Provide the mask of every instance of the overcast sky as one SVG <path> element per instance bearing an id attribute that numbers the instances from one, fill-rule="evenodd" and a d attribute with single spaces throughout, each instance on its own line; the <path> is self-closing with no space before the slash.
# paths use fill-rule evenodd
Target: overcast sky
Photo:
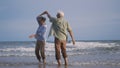
<path id="1" fill-rule="evenodd" d="M 43 11 L 47 10 L 51 15 L 55 17 L 58 10 L 60 10 L 64 11 L 65 15 L 65 17 L 68 21 L 71 26 L 74 33 L 74 36 L 76 40 L 120 40 L 120 0 L 0 0 L 0 41 L 27 41 L 36 40 L 34 39 L 30 39 L 27 37 L 31 34 L 35 33 L 38 26 L 36 19 L 36 16 L 43 12 Z M 50 25 L 51 25 L 48 19 L 48 17 L 46 22 L 48 26 L 47 33 L 48 35 Z M 51 40 L 50 38 L 46 40 Z"/>

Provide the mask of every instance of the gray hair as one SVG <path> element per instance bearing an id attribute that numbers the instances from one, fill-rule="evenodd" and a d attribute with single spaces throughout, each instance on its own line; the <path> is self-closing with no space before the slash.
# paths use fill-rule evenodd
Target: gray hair
<path id="1" fill-rule="evenodd" d="M 60 14 L 63 18 L 64 16 L 64 12 L 62 11 L 58 11 L 57 14 Z"/>

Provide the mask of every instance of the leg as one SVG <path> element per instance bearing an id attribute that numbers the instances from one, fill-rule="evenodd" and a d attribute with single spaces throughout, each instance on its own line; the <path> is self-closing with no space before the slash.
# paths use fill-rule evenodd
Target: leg
<path id="1" fill-rule="evenodd" d="M 68 62 L 66 50 L 66 41 L 62 41 L 61 46 L 61 50 L 65 63 L 65 65 L 68 65 Z"/>
<path id="2" fill-rule="evenodd" d="M 40 41 L 41 43 L 40 47 L 40 51 L 43 62 L 44 63 L 46 63 L 45 58 L 45 41 Z"/>
<path id="3" fill-rule="evenodd" d="M 41 61 L 41 57 L 39 53 L 40 48 L 39 43 L 38 41 L 37 41 L 35 49 L 35 53 L 37 58 L 39 61 L 40 63 Z"/>
<path id="4" fill-rule="evenodd" d="M 58 65 L 61 65 L 60 56 L 60 42 L 56 37 L 55 40 L 55 51 L 56 59 L 58 63 Z"/>

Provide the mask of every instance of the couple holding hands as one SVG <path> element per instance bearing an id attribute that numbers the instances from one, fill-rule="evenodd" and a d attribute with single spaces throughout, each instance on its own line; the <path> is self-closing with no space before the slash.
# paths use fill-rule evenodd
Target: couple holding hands
<path id="1" fill-rule="evenodd" d="M 31 38 L 36 38 L 37 42 L 36 43 L 35 52 L 36 56 L 40 63 L 41 61 L 41 57 L 43 61 L 43 63 L 46 63 L 45 56 L 45 35 L 47 26 L 45 22 L 46 20 L 46 18 L 41 15 L 45 15 L 46 14 L 52 24 L 51 27 L 50 31 L 48 36 L 52 36 L 50 35 L 54 36 L 55 53 L 55 55 L 58 65 L 61 65 L 61 59 L 60 54 L 61 52 L 64 59 L 65 65 L 68 65 L 68 60 L 66 50 L 67 37 L 67 33 L 68 31 L 70 35 L 73 43 L 73 45 L 75 45 L 75 41 L 74 39 L 72 30 L 67 20 L 64 19 L 64 13 L 61 11 L 57 12 L 56 17 L 56 18 L 51 16 L 48 12 L 49 11 L 44 11 L 44 12 L 37 16 L 37 19 L 39 26 L 36 32 L 36 34 L 33 34 L 28 37 Z"/>

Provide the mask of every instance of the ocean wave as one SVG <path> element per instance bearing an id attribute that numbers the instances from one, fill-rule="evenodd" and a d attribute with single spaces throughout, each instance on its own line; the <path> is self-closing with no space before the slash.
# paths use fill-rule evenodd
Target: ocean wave
<path id="1" fill-rule="evenodd" d="M 78 56 L 82 55 L 81 56 L 86 55 L 90 56 L 89 55 L 97 56 L 95 55 L 107 55 L 105 54 L 112 55 L 114 54 L 119 55 L 120 53 L 120 52 L 108 52 L 104 51 L 106 52 L 102 51 L 104 52 L 95 51 L 91 52 L 93 51 L 89 52 L 90 51 L 81 52 L 76 52 L 68 51 L 67 54 L 69 56 Z M 15 57 L 35 57 L 35 53 L 33 52 L 21 52 L 13 53 L 15 52 L 11 53 L 13 52 L 9 53 L 0 53 L 0 57 L 8 57 L 12 56 Z M 48 56 L 55 56 L 55 52 L 45 52 L 45 55 Z M 62 56 L 62 55 L 61 54 L 61 56 Z"/>
<path id="2" fill-rule="evenodd" d="M 83 49 L 86 49 L 99 47 L 107 47 L 108 48 L 116 46 L 120 46 L 120 45 L 116 45 L 115 43 L 106 43 L 94 42 L 76 42 L 76 46 L 75 47 Z"/>
<path id="3" fill-rule="evenodd" d="M 10 53 L 8 54 L 0 54 L 0 57 L 11 57 L 9 56 L 15 57 L 20 57 L 27 56 L 31 57 L 36 55 L 33 53 Z"/>
<path id="4" fill-rule="evenodd" d="M 0 52 L 7 52 L 14 51 L 14 52 L 18 51 L 22 52 L 26 51 L 27 52 L 34 51 L 34 48 L 28 47 L 30 48 L 24 47 L 21 47 L 17 48 L 8 48 L 0 49 Z"/>
<path id="5" fill-rule="evenodd" d="M 75 55 L 79 55 L 94 54 L 106 52 L 105 53 L 107 52 L 107 54 L 109 50 L 111 54 L 112 53 L 120 54 L 120 45 L 119 45 L 115 43 L 107 43 L 93 42 L 76 42 L 76 45 L 71 44 L 73 43 L 68 43 L 66 47 L 68 54 L 68 55 L 72 56 Z M 16 46 L 14 47 L 12 46 L 11 48 L 10 45 L 7 49 L 7 45 L 5 48 L 0 48 L 0 56 L 35 56 L 34 53 L 35 49 L 35 45 L 34 47 L 32 46 L 28 46 L 27 44 L 27 47 L 23 46 L 14 45 Z M 55 50 L 54 43 L 46 43 L 45 49 L 47 57 L 48 56 L 53 56 L 55 52 Z M 32 43 L 31 43 L 32 45 L 34 44 Z"/>
<path id="6" fill-rule="evenodd" d="M 80 49 L 87 49 L 94 48 L 98 47 L 109 48 L 117 46 L 120 46 L 120 45 L 116 45 L 116 43 L 107 43 L 93 42 L 76 42 L 76 45 L 72 45 L 72 43 L 68 43 L 67 46 L 68 51 L 69 50 Z M 23 46 L 19 46 L 15 45 L 17 46 L 12 47 L 14 46 L 10 47 L 11 46 L 4 48 L 0 48 L 0 51 L 34 51 L 34 47 L 36 46 L 32 47 L 34 46 L 30 47 L 32 46 L 27 47 Z M 46 43 L 46 50 L 50 51 L 54 51 L 54 43 Z M 34 45 L 35 45 L 35 44 L 34 43 Z M 1 46 L 2 46 L 2 45 L 1 44 Z M 4 44 L 4 46 L 5 46 L 5 45 Z M 6 46 L 7 46 L 7 45 L 6 44 Z"/>

